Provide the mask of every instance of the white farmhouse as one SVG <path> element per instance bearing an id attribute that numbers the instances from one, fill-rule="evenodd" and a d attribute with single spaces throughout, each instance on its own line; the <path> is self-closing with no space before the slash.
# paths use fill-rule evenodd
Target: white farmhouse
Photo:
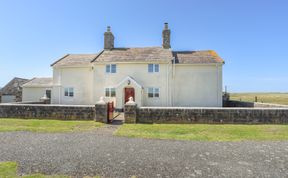
<path id="1" fill-rule="evenodd" d="M 133 97 L 138 106 L 180 106 L 203 107 L 222 107 L 222 66 L 224 62 L 213 50 L 199 51 L 173 51 L 170 46 L 170 31 L 166 22 L 162 34 L 163 42 L 162 47 L 124 48 L 118 48 L 114 47 L 114 37 L 109 26 L 104 34 L 104 49 L 100 52 L 96 54 L 68 54 L 61 58 L 51 65 L 53 68 L 53 79 L 52 83 L 44 87 L 52 90 L 51 103 L 56 104 L 87 105 L 95 104 L 102 95 L 106 101 L 114 101 L 116 109 L 122 109 L 129 97 Z M 23 85 L 24 96 L 23 100 L 32 101 L 28 96 L 32 96 L 34 92 L 32 87 L 27 91 Z M 42 96 L 47 92 L 43 90 Z M 32 92 L 28 95 L 24 92 Z M 39 89 L 39 84 L 35 89 Z M 29 86 L 28 82 L 25 86 Z"/>

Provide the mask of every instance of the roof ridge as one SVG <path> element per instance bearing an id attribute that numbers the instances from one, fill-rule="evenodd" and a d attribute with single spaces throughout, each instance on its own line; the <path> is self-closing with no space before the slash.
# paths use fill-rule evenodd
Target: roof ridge
<path id="1" fill-rule="evenodd" d="M 159 48 L 166 49 L 160 46 L 141 46 L 143 47 L 140 46 L 138 47 L 120 47 L 112 48 L 112 50 L 115 49 L 132 49 L 130 48 L 134 49 L 137 48 L 135 49 L 140 48 Z"/>
<path id="2" fill-rule="evenodd" d="M 69 53 L 69 55 L 98 55 L 100 53 Z"/>

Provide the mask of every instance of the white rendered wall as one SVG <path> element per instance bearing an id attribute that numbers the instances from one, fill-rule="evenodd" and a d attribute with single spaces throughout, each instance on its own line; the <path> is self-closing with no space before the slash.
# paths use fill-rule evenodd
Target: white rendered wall
<path id="1" fill-rule="evenodd" d="M 175 66 L 175 77 L 172 81 L 173 90 L 172 93 L 173 106 L 178 106 L 201 107 L 222 107 L 222 66 L 212 65 L 182 65 L 180 64 Z"/>
<path id="2" fill-rule="evenodd" d="M 64 68 L 60 69 L 54 68 L 53 71 L 53 85 L 52 104 L 63 104 L 82 105 L 86 105 L 95 104 L 95 102 L 93 102 L 92 93 L 92 83 L 93 71 L 92 67 L 72 67 L 70 68 Z M 73 97 L 65 96 L 64 95 L 65 88 L 69 87 L 74 89 L 74 95 Z"/>
<path id="3" fill-rule="evenodd" d="M 175 75 L 173 79 L 172 75 L 173 69 L 171 64 L 160 63 L 160 69 L 159 73 L 148 73 L 148 63 L 117 63 L 117 73 L 106 73 L 106 64 L 102 63 L 95 63 L 93 67 L 75 67 L 58 69 L 54 67 L 53 74 L 52 104 L 95 104 L 101 96 L 105 97 L 105 88 L 116 88 L 116 97 L 110 98 L 105 98 L 106 101 L 114 101 L 117 108 L 123 108 L 124 101 L 124 88 L 129 85 L 122 82 L 121 86 L 116 86 L 128 76 L 130 76 L 135 79 L 135 81 L 143 87 L 142 91 L 134 85 L 135 93 L 138 106 L 175 106 L 222 107 L 222 64 L 192 65 L 175 64 Z M 148 98 L 147 87 L 155 87 L 160 89 L 160 98 Z M 64 87 L 74 87 L 74 97 L 68 97 L 64 96 Z"/>
<path id="4" fill-rule="evenodd" d="M 107 64 L 94 64 L 94 78 L 93 82 L 94 92 L 94 102 L 98 101 L 100 96 L 105 96 L 105 88 L 108 87 L 112 88 L 115 87 L 123 80 L 128 76 L 133 77 L 143 88 L 142 95 L 142 99 L 141 103 L 138 99 L 138 105 L 147 106 L 168 106 L 168 98 L 167 85 L 168 87 L 167 80 L 167 64 L 163 64 L 163 63 L 159 65 L 160 70 L 159 73 L 148 73 L 148 64 L 146 63 L 117 63 L 117 73 L 106 73 L 105 68 Z M 147 87 L 155 87 L 160 89 L 160 98 L 148 98 Z M 118 98 L 116 102 L 117 108 L 123 108 L 124 103 L 122 98 L 122 100 L 119 99 L 124 97 L 124 90 L 125 86 L 122 85 L 120 90 L 122 90 L 122 96 L 116 96 Z M 139 90 L 135 88 L 135 95 L 139 94 Z M 110 98 L 106 98 L 106 100 L 113 100 Z M 139 96 L 135 96 L 135 98 L 141 98 Z"/>
<path id="5" fill-rule="evenodd" d="M 46 90 L 52 90 L 52 87 L 23 87 L 22 96 L 22 102 L 39 102 L 41 97 L 42 97 L 46 94 Z M 52 93 L 54 92 L 52 91 L 51 91 Z"/>

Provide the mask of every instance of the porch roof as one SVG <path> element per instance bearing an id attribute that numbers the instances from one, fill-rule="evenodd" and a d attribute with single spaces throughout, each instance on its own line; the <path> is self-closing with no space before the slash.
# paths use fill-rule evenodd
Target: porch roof
<path id="1" fill-rule="evenodd" d="M 142 89 L 143 88 L 142 85 L 137 82 L 133 77 L 129 76 L 125 77 L 122 81 L 118 83 L 115 87 L 116 88 L 120 87 L 123 83 L 127 82 L 128 85 L 131 85 L 128 83 L 133 83 L 138 87 Z"/>

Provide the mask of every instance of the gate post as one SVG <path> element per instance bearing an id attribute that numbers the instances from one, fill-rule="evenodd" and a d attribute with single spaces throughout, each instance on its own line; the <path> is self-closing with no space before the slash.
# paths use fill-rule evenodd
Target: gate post
<path id="1" fill-rule="evenodd" d="M 107 120 L 108 116 L 107 109 L 108 109 L 107 104 L 103 99 L 103 97 L 100 97 L 100 101 L 98 101 L 95 105 L 95 121 L 100 122 L 106 123 L 108 122 L 108 118 Z"/>
<path id="2" fill-rule="evenodd" d="M 137 121 L 137 104 L 134 102 L 132 97 L 130 97 L 128 102 L 125 104 L 124 113 L 125 123 L 136 123 Z"/>

